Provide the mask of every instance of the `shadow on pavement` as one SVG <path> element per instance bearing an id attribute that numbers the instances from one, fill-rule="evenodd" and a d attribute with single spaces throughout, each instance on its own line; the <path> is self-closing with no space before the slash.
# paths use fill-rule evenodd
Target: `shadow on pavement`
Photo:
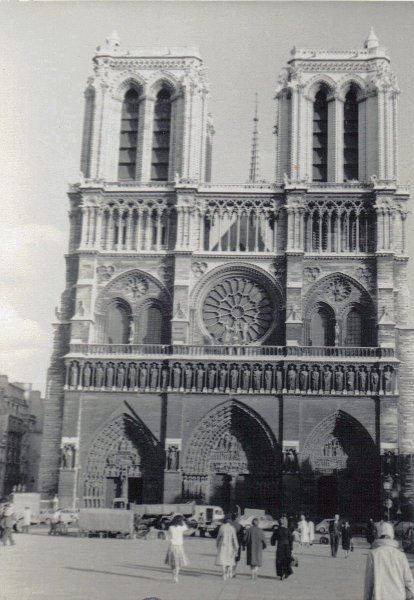
<path id="1" fill-rule="evenodd" d="M 144 579 L 154 581 L 160 581 L 152 577 L 148 577 L 141 575 L 135 575 L 124 573 L 120 573 L 108 571 L 94 569 L 90 569 L 74 567 L 64 567 L 65 569 L 70 570 L 84 572 L 104 574 L 119 576 L 124 577 L 128 577 L 138 579 Z"/>
<path id="2" fill-rule="evenodd" d="M 222 572 L 218 569 L 214 570 L 202 569 L 192 569 L 188 567 L 183 567 L 181 573 L 182 571 L 183 576 L 186 575 L 193 577 L 199 577 L 207 575 L 211 575 L 217 578 L 222 579 Z M 161 567 L 137 564 L 125 564 L 121 563 L 116 566 L 127 568 L 136 569 L 142 569 L 148 571 L 153 571 L 158 572 L 169 573 L 170 571 L 168 567 Z M 237 572 L 236 580 L 242 578 L 250 580 L 251 576 L 250 573 L 241 573 Z M 276 576 L 261 575 L 259 572 L 259 579 L 267 580 L 277 580 Z"/>

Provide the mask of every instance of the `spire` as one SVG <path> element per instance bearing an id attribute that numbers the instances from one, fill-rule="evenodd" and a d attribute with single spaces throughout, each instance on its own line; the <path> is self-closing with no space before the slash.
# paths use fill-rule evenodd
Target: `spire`
<path id="1" fill-rule="evenodd" d="M 371 26 L 370 32 L 368 37 L 365 42 L 364 46 L 369 50 L 371 50 L 379 47 L 379 42 L 378 38 L 375 33 L 373 27 Z"/>
<path id="2" fill-rule="evenodd" d="M 258 181 L 259 175 L 259 156 L 258 143 L 259 139 L 258 122 L 259 122 L 258 115 L 258 95 L 256 91 L 255 98 L 255 114 L 253 119 L 253 123 L 252 146 L 250 168 L 249 181 L 253 183 Z"/>

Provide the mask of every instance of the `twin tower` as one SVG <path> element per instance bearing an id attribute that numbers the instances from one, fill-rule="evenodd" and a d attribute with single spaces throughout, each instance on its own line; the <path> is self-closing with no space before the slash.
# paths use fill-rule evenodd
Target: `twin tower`
<path id="1" fill-rule="evenodd" d="M 414 414 L 412 408 L 414 336 L 409 324 L 406 241 L 407 188 L 398 185 L 398 87 L 385 52 L 372 30 L 362 49 L 341 51 L 294 49 L 277 85 L 275 182 L 257 182 L 257 130 L 255 135 L 249 184 L 211 183 L 212 123 L 208 108 L 209 91 L 202 60 L 194 48 L 124 50 L 114 33 L 94 55 L 94 75 L 87 81 L 80 182 L 70 186 L 70 235 L 65 288 L 57 315 L 54 350 L 49 371 L 41 472 L 42 493 L 59 496 L 62 506 L 111 506 L 113 498 L 122 496 L 135 503 L 187 500 L 220 505 L 228 511 L 236 505 L 261 507 L 276 515 L 280 510 L 307 511 L 313 515 L 345 514 L 358 520 L 382 514 L 385 501 L 396 514 L 412 512 L 412 464 L 414 453 Z"/>

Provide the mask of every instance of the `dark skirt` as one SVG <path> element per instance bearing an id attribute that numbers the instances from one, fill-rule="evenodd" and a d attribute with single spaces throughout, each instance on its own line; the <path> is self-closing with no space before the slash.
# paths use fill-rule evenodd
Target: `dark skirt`
<path id="1" fill-rule="evenodd" d="M 292 561 L 291 549 L 289 544 L 278 544 L 276 555 L 276 573 L 278 577 L 287 577 L 293 573 L 291 565 Z"/>

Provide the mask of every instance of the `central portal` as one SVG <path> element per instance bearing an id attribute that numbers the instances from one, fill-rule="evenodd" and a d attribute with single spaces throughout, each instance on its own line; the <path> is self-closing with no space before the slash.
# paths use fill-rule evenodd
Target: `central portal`
<path id="1" fill-rule="evenodd" d="M 274 511 L 278 503 L 278 495 L 277 477 L 280 465 L 279 461 L 280 453 L 273 435 L 258 415 L 252 410 L 237 401 L 233 400 L 221 405 L 205 416 L 194 433 L 188 445 L 184 459 L 183 480 L 183 500 L 200 500 L 206 503 L 218 505 L 228 512 L 234 510 L 238 505 L 242 509 L 246 507 L 261 508 Z"/>

